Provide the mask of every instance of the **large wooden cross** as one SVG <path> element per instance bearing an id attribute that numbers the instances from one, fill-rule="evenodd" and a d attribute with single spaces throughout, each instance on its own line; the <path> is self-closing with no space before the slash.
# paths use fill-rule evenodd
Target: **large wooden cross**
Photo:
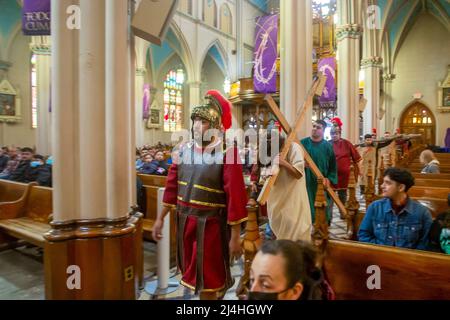
<path id="1" fill-rule="evenodd" d="M 304 122 L 303 121 L 307 110 L 312 107 L 314 95 L 321 95 L 325 85 L 326 79 L 325 75 L 319 74 L 319 77 L 314 82 L 303 104 L 301 111 L 296 120 L 294 127 L 292 129 L 270 94 L 266 95 L 265 98 L 271 111 L 279 122 L 282 128 L 287 133 L 287 138 L 283 147 L 280 153 L 280 159 L 286 159 L 288 153 L 291 145 L 294 142 L 298 143 L 304 151 L 304 157 L 310 168 L 317 178 L 324 178 L 321 172 L 297 137 L 297 133 Z M 264 205 L 267 201 L 271 190 L 278 178 L 279 170 L 267 179 L 261 191 L 257 201 L 260 205 Z M 344 205 L 334 191 L 331 186 L 325 186 L 325 188 L 344 216 L 347 216 L 347 211 Z"/>

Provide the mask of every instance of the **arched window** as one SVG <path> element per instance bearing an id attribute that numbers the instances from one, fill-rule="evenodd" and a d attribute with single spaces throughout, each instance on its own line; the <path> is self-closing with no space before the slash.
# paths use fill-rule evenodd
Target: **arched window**
<path id="1" fill-rule="evenodd" d="M 179 11 L 180 11 L 187 14 L 192 15 L 193 10 L 192 9 L 192 0 L 181 0 L 179 4 Z"/>
<path id="2" fill-rule="evenodd" d="M 179 69 L 177 70 L 171 70 L 167 73 L 166 78 L 164 82 L 164 93 L 163 97 L 164 105 L 164 131 L 168 132 L 172 132 L 177 131 L 182 129 L 183 123 L 183 86 L 185 77 L 183 69 Z"/>
<path id="3" fill-rule="evenodd" d="M 228 34 L 232 34 L 232 16 L 231 11 L 228 5 L 224 3 L 221 7 L 220 12 L 220 30 Z"/>
<path id="4" fill-rule="evenodd" d="M 37 128 L 37 75 L 36 58 L 37 58 L 35 54 L 33 54 L 32 53 L 30 62 L 31 66 L 31 116 L 32 123 L 31 125 L 33 129 Z"/>
<path id="5" fill-rule="evenodd" d="M 203 0 L 203 21 L 207 24 L 209 25 L 217 28 L 217 6 L 215 1 L 213 0 Z"/>

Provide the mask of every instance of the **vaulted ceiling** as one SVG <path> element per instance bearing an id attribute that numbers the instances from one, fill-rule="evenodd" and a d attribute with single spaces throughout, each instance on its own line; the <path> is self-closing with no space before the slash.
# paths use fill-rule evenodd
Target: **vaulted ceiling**
<path id="1" fill-rule="evenodd" d="M 383 46 L 387 46 L 390 62 L 393 63 L 404 40 L 413 26 L 417 21 L 420 14 L 425 13 L 431 14 L 435 18 L 450 32 L 450 0 L 376 0 L 377 4 L 380 8 L 382 13 L 382 30 L 381 39 Z"/>

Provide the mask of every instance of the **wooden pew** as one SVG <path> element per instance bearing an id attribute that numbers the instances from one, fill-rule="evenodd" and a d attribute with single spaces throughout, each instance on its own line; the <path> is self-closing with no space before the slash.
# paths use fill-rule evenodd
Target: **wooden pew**
<path id="1" fill-rule="evenodd" d="M 420 164 L 412 164 L 405 168 L 413 172 L 420 173 L 422 170 L 424 166 Z M 450 174 L 450 165 L 442 165 L 442 163 L 439 167 L 440 171 L 440 173 L 446 174 Z"/>
<path id="2" fill-rule="evenodd" d="M 433 300 L 450 299 L 450 256 L 436 253 L 360 243 L 342 240 L 330 240 L 327 245 L 324 263 L 326 273 L 337 299 L 350 299 L 373 300 L 384 299 L 388 300 L 395 299 L 428 299 Z M 372 273 L 366 269 L 370 266 L 380 266 L 381 289 L 369 290 L 367 286 L 368 279 Z"/>
<path id="3" fill-rule="evenodd" d="M 165 187 L 166 182 L 167 178 L 166 176 L 151 175 L 141 174 L 136 175 L 140 178 L 144 186 L 145 185 L 152 186 Z"/>
<path id="4" fill-rule="evenodd" d="M 165 187 L 167 177 L 165 176 L 148 175 L 142 174 L 138 174 L 138 177 L 142 180 L 146 198 L 146 208 L 144 213 L 143 226 L 143 235 L 145 240 L 154 241 L 152 236 L 153 226 L 157 217 L 157 195 L 159 188 Z M 176 211 L 174 208 L 170 213 L 170 237 L 171 255 L 174 259 L 176 251 Z"/>
<path id="5" fill-rule="evenodd" d="M 43 248 L 45 244 L 44 235 L 50 228 L 49 222 L 52 212 L 52 189 L 35 185 L 32 185 L 27 191 L 25 196 L 16 201 L 0 203 L 0 232 L 6 234 L 15 238 L 22 239 L 32 244 Z"/>
<path id="6" fill-rule="evenodd" d="M 442 174 L 444 173 L 438 174 L 423 174 L 415 172 L 412 172 L 413 177 L 416 179 L 437 179 L 450 180 L 450 174 Z"/>
<path id="7" fill-rule="evenodd" d="M 429 209 L 431 214 L 434 220 L 439 214 L 440 214 L 444 212 L 448 209 L 448 200 L 446 199 L 442 199 L 426 198 L 414 197 L 416 198 L 411 198 L 417 201 Z"/>
<path id="8" fill-rule="evenodd" d="M 431 187 L 446 188 L 450 187 L 450 178 L 449 180 L 443 179 L 423 179 L 415 178 L 415 186 L 427 187 Z"/>
<path id="9" fill-rule="evenodd" d="M 408 195 L 411 197 L 424 198 L 443 199 L 447 200 L 448 195 L 450 192 L 450 187 L 442 188 L 434 187 L 414 186 L 409 190 L 408 191 Z"/>
<path id="10" fill-rule="evenodd" d="M 27 184 L 6 180 L 1 180 L 0 178 L 0 203 L 3 202 L 8 202 L 15 201 L 21 198 L 24 194 L 26 190 L 29 186 Z"/>

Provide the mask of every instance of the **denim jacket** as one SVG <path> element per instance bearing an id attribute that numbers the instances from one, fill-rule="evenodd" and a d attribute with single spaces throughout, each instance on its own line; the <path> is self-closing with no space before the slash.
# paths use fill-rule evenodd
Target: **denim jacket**
<path id="1" fill-rule="evenodd" d="M 428 238 L 430 229 L 432 222 L 432 218 L 428 209 L 416 201 L 409 198 L 405 207 L 398 215 L 392 208 L 390 199 L 385 198 L 374 202 L 369 206 L 361 225 L 358 234 L 359 241 L 405 248 L 426 250 L 428 245 Z"/>

